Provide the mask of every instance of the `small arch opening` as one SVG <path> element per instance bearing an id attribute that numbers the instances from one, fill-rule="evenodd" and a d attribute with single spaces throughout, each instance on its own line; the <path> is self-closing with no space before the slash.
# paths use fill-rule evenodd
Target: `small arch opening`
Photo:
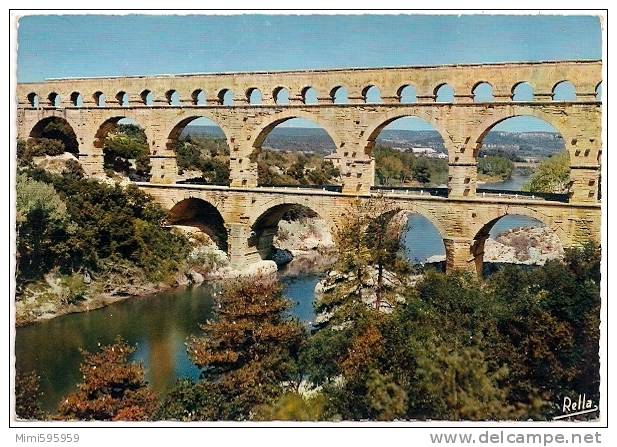
<path id="1" fill-rule="evenodd" d="M 105 107 L 106 105 L 106 99 L 105 94 L 99 91 L 98 91 L 94 93 L 93 98 L 96 106 L 99 107 Z"/>
<path id="2" fill-rule="evenodd" d="M 233 104 L 233 94 L 232 90 L 228 89 L 222 89 L 217 96 L 218 98 L 219 105 L 228 106 L 232 106 Z"/>
<path id="3" fill-rule="evenodd" d="M 512 92 L 512 100 L 515 102 L 532 102 L 534 99 L 534 92 L 533 88 L 530 83 L 526 82 L 519 82 L 513 87 Z"/>
<path id="4" fill-rule="evenodd" d="M 34 108 L 38 108 L 39 106 L 39 101 L 40 103 L 39 97 L 36 93 L 32 92 L 33 93 L 28 94 L 27 99 L 30 106 Z"/>
<path id="5" fill-rule="evenodd" d="M 276 104 L 279 105 L 287 105 L 290 103 L 289 98 L 289 91 L 287 88 L 283 87 L 277 87 L 273 92 L 273 96 Z"/>
<path id="6" fill-rule="evenodd" d="M 166 99 L 169 105 L 172 106 L 180 106 L 180 100 L 179 93 L 175 90 L 170 90 L 166 92 Z"/>
<path id="7" fill-rule="evenodd" d="M 129 105 L 129 94 L 123 91 L 121 91 L 117 93 L 116 98 L 117 101 L 120 106 L 124 107 L 128 107 Z"/>
<path id="8" fill-rule="evenodd" d="M 83 105 L 83 100 L 82 95 L 78 92 L 73 92 L 70 97 L 71 102 L 73 106 L 78 107 L 82 107 Z"/>
<path id="9" fill-rule="evenodd" d="M 553 89 L 553 95 L 552 97 L 553 101 L 572 102 L 576 101 L 576 90 L 573 84 L 569 81 L 562 81 L 555 85 Z"/>
<path id="10" fill-rule="evenodd" d="M 453 87 L 446 83 L 437 87 L 434 92 L 435 98 L 435 103 L 454 103 L 454 91 Z"/>
<path id="11" fill-rule="evenodd" d="M 262 95 L 261 91 L 257 88 L 252 88 L 247 91 L 247 98 L 250 105 L 261 105 L 262 103 Z"/>
<path id="12" fill-rule="evenodd" d="M 493 88 L 491 84 L 486 82 L 480 82 L 473 88 L 472 92 L 474 99 L 474 103 L 485 103 L 494 102 Z"/>
<path id="13" fill-rule="evenodd" d="M 302 91 L 302 93 L 303 103 L 309 105 L 314 105 L 318 103 L 318 99 L 317 92 L 314 88 L 309 86 L 310 87 L 305 87 Z"/>
<path id="14" fill-rule="evenodd" d="M 601 82 L 596 86 L 595 90 L 596 94 L 596 101 L 601 102 L 602 102 L 603 88 L 602 82 Z"/>
<path id="15" fill-rule="evenodd" d="M 145 90 L 141 92 L 140 96 L 143 104 L 147 106 L 151 106 L 153 105 L 154 97 L 153 92 L 149 90 Z"/>
<path id="16" fill-rule="evenodd" d="M 201 89 L 197 89 L 191 95 L 193 102 L 194 105 L 206 105 L 207 103 L 205 92 Z"/>
<path id="17" fill-rule="evenodd" d="M 331 90 L 331 91 L 330 95 L 334 104 L 347 104 L 348 102 L 348 93 L 347 89 L 343 86 L 338 86 Z"/>
<path id="18" fill-rule="evenodd" d="M 417 95 L 415 87 L 409 85 L 405 85 L 398 90 L 397 95 L 399 98 L 399 102 L 405 104 L 411 104 L 417 102 Z"/>
<path id="19" fill-rule="evenodd" d="M 373 85 L 365 87 L 362 91 L 362 95 L 365 103 L 372 104 L 377 104 L 382 103 L 381 94 L 379 88 Z"/>
<path id="20" fill-rule="evenodd" d="M 50 106 L 55 107 L 60 107 L 61 105 L 61 99 L 60 95 L 54 92 L 53 92 L 48 95 L 48 101 Z"/>

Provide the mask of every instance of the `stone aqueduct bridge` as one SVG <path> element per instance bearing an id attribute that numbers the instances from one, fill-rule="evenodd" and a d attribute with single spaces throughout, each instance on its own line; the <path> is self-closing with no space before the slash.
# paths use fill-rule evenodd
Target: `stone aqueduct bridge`
<path id="1" fill-rule="evenodd" d="M 396 119 L 413 115 L 430 122 L 441 135 L 449 155 L 448 197 L 410 191 L 388 193 L 393 209 L 418 213 L 429 219 L 440 231 L 446 248 L 447 268 L 473 269 L 481 265 L 484 242 L 492 225 L 507 213 L 534 217 L 557 233 L 565 247 L 599 239 L 601 210 L 598 197 L 601 150 L 601 104 L 595 98 L 602 77 L 600 61 L 555 62 L 368 69 L 351 69 L 281 72 L 201 74 L 172 76 L 66 79 L 18 85 L 18 138 L 36 136 L 44 121 L 56 116 L 70 123 L 79 142 L 79 159 L 89 176 L 103 174 L 102 143 L 107 133 L 122 118 L 132 118 L 144 129 L 151 149 L 152 181 L 139 185 L 170 210 L 174 222 L 200 222 L 228 252 L 233 265 L 243 266 L 256 261 L 265 254 L 281 215 L 292 205 L 302 205 L 315 211 L 333 227 L 342 221 L 355 197 L 368 198 L 375 180 L 372 150 L 379 131 Z M 542 118 L 560 132 L 570 157 L 570 197 L 565 201 L 476 193 L 476 161 L 483 137 L 497 124 L 515 115 Z M 341 192 L 259 187 L 254 156 L 273 127 L 291 118 L 306 118 L 324 127 L 334 142 L 340 159 L 343 183 Z M 185 125 L 202 116 L 220 125 L 230 147 L 230 187 L 174 184 L 178 171 L 173 146 Z M 568 80 L 576 90 L 576 100 L 567 102 L 553 101 L 554 87 Z M 474 102 L 474 89 L 481 83 L 491 84 L 494 101 L 482 103 Z M 533 87 L 534 99 L 527 102 L 514 101 L 514 89 L 524 81 Z M 437 91 L 446 83 L 455 90 L 452 103 L 437 103 Z M 402 91 L 405 86 L 414 86 L 417 100 L 411 104 L 401 103 Z M 367 89 L 372 86 L 379 87 L 382 103 L 367 104 Z M 334 97 L 341 86 L 349 92 L 347 104 L 334 104 Z M 261 105 L 251 104 L 249 99 L 256 88 L 262 95 Z M 317 91 L 317 102 L 309 105 L 308 88 Z M 290 99 L 283 104 L 281 92 L 286 90 Z"/>

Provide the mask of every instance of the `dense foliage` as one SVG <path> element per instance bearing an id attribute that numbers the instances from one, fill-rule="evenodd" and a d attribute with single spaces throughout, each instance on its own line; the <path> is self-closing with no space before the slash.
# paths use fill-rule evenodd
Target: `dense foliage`
<path id="1" fill-rule="evenodd" d="M 217 298 L 216 318 L 202 325 L 203 335 L 189 339 L 188 351 L 195 364 L 202 369 L 201 381 L 195 385 L 185 381 L 178 384 L 161 410 L 164 416 L 176 419 L 242 420 L 251 417 L 256 408 L 270 403 L 280 397 L 299 378 L 294 360 L 297 355 L 304 333 L 297 321 L 290 319 L 287 313 L 291 303 L 282 297 L 282 286 L 272 278 L 241 279 L 227 287 Z M 178 404 L 178 400 L 187 402 L 188 410 Z"/>
<path id="2" fill-rule="evenodd" d="M 568 153 L 564 151 L 560 153 L 542 161 L 528 182 L 523 187 L 524 190 L 533 192 L 556 193 L 565 193 L 569 190 L 570 162 Z"/>
<path id="3" fill-rule="evenodd" d="M 197 181 L 201 181 L 212 184 L 221 184 L 225 185 L 229 184 L 229 149 L 224 139 L 211 138 L 196 136 L 189 136 L 180 140 L 176 146 L 176 153 L 179 172 L 182 176 L 187 171 L 197 171 L 201 174 L 188 180 Z"/>
<path id="4" fill-rule="evenodd" d="M 510 178 L 514 169 L 514 164 L 510 159 L 497 156 L 485 156 L 479 158 L 477 164 L 477 170 L 479 179 L 491 179 L 506 180 Z"/>
<path id="5" fill-rule="evenodd" d="M 78 385 L 77 391 L 68 395 L 60 405 L 59 414 L 63 419 L 131 421 L 150 419 L 156 407 L 156 396 L 148 387 L 145 381 L 143 368 L 140 364 L 129 362 L 129 358 L 135 349 L 119 338 L 113 345 L 105 346 L 95 353 L 82 352 L 84 359 L 80 369 L 83 376 L 83 382 Z"/>
<path id="6" fill-rule="evenodd" d="M 412 152 L 407 152 L 396 150 L 388 147 L 377 145 L 374 150 L 376 183 L 380 185 L 389 186 L 413 186 L 414 184 L 431 185 L 435 186 L 445 184 L 447 180 L 448 166 L 447 160 L 414 155 Z"/>
<path id="7" fill-rule="evenodd" d="M 342 255 L 335 268 L 346 280 L 327 290 L 316 306 L 326 314 L 310 336 L 288 314 L 290 303 L 282 297 L 280 284 L 273 280 L 249 278 L 227 286 L 216 299 L 216 318 L 203 324 L 203 334 L 188 341 L 189 354 L 202 371 L 200 381 L 181 380 L 159 404 L 154 414 L 141 369 L 126 363 L 130 349 L 124 345 L 119 353 L 105 347 L 99 357 L 88 355 L 82 368 L 85 375 L 84 383 L 63 404 L 60 417 L 110 419 L 142 418 L 187 420 L 395 420 L 494 420 L 547 420 L 558 414 L 564 395 L 574 399 L 580 393 L 598 403 L 599 395 L 600 252 L 595 246 L 567 250 L 564 261 L 550 261 L 544 266 L 532 269 L 510 266 L 483 280 L 469 273 L 426 271 L 416 284 L 392 282 L 379 292 L 379 265 L 390 271 L 406 272 L 404 262 L 397 256 L 389 236 L 391 229 L 387 215 L 366 225 L 370 210 L 358 208 L 337 236 Z M 123 386 L 107 386 L 121 376 Z M 373 203 L 371 213 L 384 205 Z M 36 412 L 35 403 L 22 398 Z M 119 390 L 108 397 L 109 389 Z"/>
<path id="8" fill-rule="evenodd" d="M 258 184 L 271 186 L 284 185 L 318 185 L 341 184 L 340 172 L 331 161 L 325 160 L 321 155 L 301 152 L 268 150 L 269 149 L 262 149 L 256 158 L 258 166 Z"/>
<path id="9" fill-rule="evenodd" d="M 151 167 L 150 164 L 150 152 L 145 132 L 139 126 L 132 124 L 117 124 L 105 137 L 103 142 L 104 164 L 105 169 L 126 175 L 135 180 L 144 181 L 148 180 Z"/>
<path id="10" fill-rule="evenodd" d="M 25 373 L 17 372 L 15 378 L 15 412 L 18 418 L 28 420 L 43 420 L 46 416 L 45 412 L 42 410 L 40 400 L 43 394 L 40 389 L 40 378 L 35 372 Z"/>
<path id="11" fill-rule="evenodd" d="M 94 272 L 131 267 L 140 268 L 153 279 L 160 279 L 174 271 L 188 252 L 187 242 L 183 237 L 173 234 L 160 226 L 165 214 L 161 207 L 135 186 L 112 185 L 68 175 L 52 175 L 38 169 L 17 175 L 17 277 L 18 285 L 39 279 L 53 268 L 68 273 L 84 269 Z"/>

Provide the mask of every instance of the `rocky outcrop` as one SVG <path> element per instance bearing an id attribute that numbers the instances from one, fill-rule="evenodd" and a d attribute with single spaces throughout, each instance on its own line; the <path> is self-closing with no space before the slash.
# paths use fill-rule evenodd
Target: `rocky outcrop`
<path id="1" fill-rule="evenodd" d="M 544 227 L 534 227 L 532 228 L 520 228 L 512 229 L 497 235 L 494 239 L 490 238 L 486 240 L 484 248 L 484 262 L 491 263 L 502 263 L 532 265 L 544 265 L 548 260 L 559 259 L 563 258 L 564 254 L 563 248 L 557 235 L 548 228 Z M 433 263 L 445 261 L 445 256 L 441 255 L 428 257 L 426 263 Z"/>
<path id="2" fill-rule="evenodd" d="M 53 174 L 62 174 L 67 168 L 67 162 L 71 161 L 78 162 L 77 157 L 71 153 L 67 152 L 61 153 L 63 154 L 53 156 L 47 155 L 33 157 L 32 161 L 35 166 L 45 170 Z"/>
<path id="3" fill-rule="evenodd" d="M 561 244 L 557 235 L 548 228 L 544 227 L 537 228 L 524 228 L 514 229 L 500 234 L 494 239 L 489 239 L 485 245 L 485 254 L 484 258 L 485 262 L 497 262 L 536 265 L 544 265 L 548 260 L 559 259 L 563 258 L 564 252 Z"/>
<path id="4" fill-rule="evenodd" d="M 286 276 L 299 276 L 303 274 L 323 272 L 333 265 L 336 260 L 336 249 L 332 236 L 328 230 L 328 226 L 324 220 L 318 217 L 306 217 L 290 221 L 284 220 L 280 221 L 277 234 L 272 242 L 275 248 L 271 257 L 281 267 L 281 273 Z"/>
<path id="5" fill-rule="evenodd" d="M 406 287 L 415 285 L 422 275 L 397 275 L 389 271 L 383 271 L 382 276 L 382 285 L 384 292 L 382 299 L 379 306 L 379 310 L 386 313 L 391 312 L 395 303 L 403 300 L 402 296 L 394 292 Z M 355 281 L 355 275 L 351 274 L 343 274 L 332 269 L 325 277 L 316 284 L 315 289 L 315 302 L 318 304 L 325 294 L 335 291 L 335 289 L 346 292 L 353 292 L 350 288 Z M 378 283 L 378 270 L 373 268 L 363 284 L 362 291 L 362 298 L 363 302 L 372 307 L 376 307 L 377 303 L 377 297 L 375 288 Z M 323 323 L 331 316 L 327 314 L 321 314 L 316 316 L 316 324 Z"/>

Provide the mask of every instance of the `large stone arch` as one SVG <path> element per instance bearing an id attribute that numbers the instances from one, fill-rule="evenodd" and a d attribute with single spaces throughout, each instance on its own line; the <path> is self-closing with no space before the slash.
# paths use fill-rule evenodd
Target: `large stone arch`
<path id="1" fill-rule="evenodd" d="M 391 214 L 392 224 L 392 229 L 398 232 L 402 232 L 407 221 L 407 217 L 413 214 L 416 214 L 428 220 L 437 230 L 442 240 L 444 240 L 448 235 L 448 229 L 436 214 L 435 214 L 428 208 L 417 202 L 410 202 L 407 204 L 393 204 L 384 214 Z M 397 216 L 406 218 L 399 220 L 395 220 Z"/>
<path id="2" fill-rule="evenodd" d="M 250 136 L 253 151 L 258 151 L 265 140 L 274 128 L 286 121 L 296 118 L 302 118 L 313 122 L 321 127 L 327 133 L 334 143 L 338 152 L 341 146 L 343 141 L 340 137 L 338 132 L 327 122 L 323 121 L 320 117 L 314 114 L 300 110 L 288 110 L 277 114 L 270 118 L 274 118 L 257 127 Z"/>
<path id="3" fill-rule="evenodd" d="M 198 110 L 191 110 L 185 111 L 177 116 L 172 123 L 167 126 L 162 135 L 167 138 L 165 147 L 169 150 L 173 150 L 173 145 L 177 142 L 181 132 L 185 127 L 193 121 L 200 118 L 206 118 L 211 121 L 220 128 L 224 135 L 228 145 L 231 151 L 233 143 L 231 138 L 229 129 L 226 129 L 217 116 L 202 109 Z"/>
<path id="4" fill-rule="evenodd" d="M 129 119 L 134 121 L 144 132 L 148 137 L 148 132 L 147 127 L 140 122 L 140 116 L 128 110 L 126 111 L 130 113 L 124 113 L 124 111 L 114 110 L 113 113 L 106 117 L 104 121 L 96 128 L 96 131 L 93 137 L 93 146 L 97 149 L 102 150 L 104 144 L 104 140 L 108 133 L 123 119 Z M 151 144 L 149 144 L 150 151 L 152 152 Z"/>
<path id="5" fill-rule="evenodd" d="M 450 147 L 449 140 L 447 137 L 447 131 L 443 124 L 442 120 L 438 119 L 437 115 L 428 108 L 419 108 L 412 112 L 403 112 L 395 110 L 380 115 L 370 123 L 366 127 L 365 135 L 360 142 L 359 149 L 364 151 L 364 155 L 372 156 L 372 151 L 374 147 L 376 139 L 384 128 L 396 120 L 403 118 L 418 118 L 423 120 L 430 124 L 439 134 L 443 141 L 448 153 L 452 152 L 454 148 Z"/>
<path id="6" fill-rule="evenodd" d="M 485 243 L 489 236 L 490 231 L 497 222 L 506 216 L 524 216 L 535 220 L 541 223 L 553 233 L 556 235 L 562 247 L 569 247 L 567 229 L 551 216 L 526 206 L 518 205 L 498 209 L 495 213 L 489 213 L 488 217 L 473 223 L 470 227 L 470 233 L 472 241 L 470 248 L 470 254 L 474 260 L 477 274 L 481 276 L 483 272 L 484 252 Z"/>
<path id="7" fill-rule="evenodd" d="M 248 242 L 250 247 L 255 247 L 259 253 L 262 259 L 267 258 L 273 247 L 273 239 L 277 232 L 279 222 L 286 212 L 290 211 L 296 207 L 300 207 L 308 210 L 325 221 L 332 236 L 335 230 L 334 224 L 329 215 L 324 212 L 325 208 L 321 208 L 310 201 L 301 198 L 287 197 L 268 202 L 266 206 L 256 207 L 248 213 L 247 225 L 251 228 L 251 235 Z"/>
<path id="8" fill-rule="evenodd" d="M 189 197 L 175 203 L 167 213 L 166 222 L 171 225 L 180 225 L 196 227 L 209 236 L 216 244 L 218 248 L 226 252 L 228 251 L 228 233 L 225 220 L 222 214 L 216 206 L 208 201 L 198 197 Z"/>
<path id="9" fill-rule="evenodd" d="M 486 213 L 482 219 L 478 219 L 472 222 L 469 226 L 469 236 L 474 237 L 486 231 L 488 232 L 497 221 L 506 216 L 512 215 L 516 215 L 528 217 L 537 220 L 556 233 L 564 246 L 567 241 L 565 234 L 565 228 L 555 220 L 553 214 L 546 214 L 541 210 L 536 209 L 530 206 L 520 205 L 511 205 L 497 208 L 492 212 Z"/>
<path id="10" fill-rule="evenodd" d="M 520 117 L 534 117 L 544 121 L 552 126 L 561 136 L 564 140 L 566 150 L 568 150 L 567 137 L 567 116 L 559 115 L 535 108 L 525 108 L 521 111 L 515 106 L 512 108 L 493 113 L 487 118 L 477 125 L 469 140 L 470 150 L 473 151 L 474 158 L 477 158 L 480 147 L 485 136 L 497 125 L 511 118 Z"/>

